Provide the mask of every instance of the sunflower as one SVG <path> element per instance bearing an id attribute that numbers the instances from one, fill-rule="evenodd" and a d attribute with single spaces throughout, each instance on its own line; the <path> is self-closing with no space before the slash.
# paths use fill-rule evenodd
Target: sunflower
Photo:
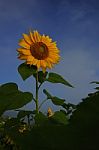
<path id="1" fill-rule="evenodd" d="M 19 54 L 18 57 L 21 60 L 26 60 L 26 63 L 30 65 L 34 65 L 37 66 L 38 71 L 41 67 L 44 72 L 45 72 L 47 68 L 51 69 L 54 65 L 58 63 L 60 59 L 59 50 L 57 47 L 56 42 L 52 42 L 52 40 L 49 36 L 41 35 L 36 31 L 32 32 L 31 30 L 29 33 L 30 34 L 23 34 L 23 37 L 19 42 L 20 49 L 19 47 L 17 50 Z"/>

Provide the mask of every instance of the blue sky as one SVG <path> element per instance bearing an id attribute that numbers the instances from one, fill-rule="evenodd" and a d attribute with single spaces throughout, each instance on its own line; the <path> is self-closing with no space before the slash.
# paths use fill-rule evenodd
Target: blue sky
<path id="1" fill-rule="evenodd" d="M 77 103 L 83 98 L 86 97 L 89 92 L 93 92 L 95 85 L 88 84 L 92 81 L 95 80 L 99 81 L 99 40 L 98 42 L 99 36 L 99 1 L 97 0 L 37 0 L 0 0 L 0 71 L 0 84 L 8 82 L 16 82 L 19 86 L 19 88 L 25 91 L 32 91 L 34 82 L 35 81 L 31 82 L 32 78 L 31 78 L 24 82 L 19 75 L 17 71 L 17 67 L 22 62 L 17 59 L 17 54 L 16 50 L 18 47 L 18 40 L 22 37 L 22 33 L 27 33 L 31 28 L 38 31 L 42 34 L 46 34 L 53 38 L 54 41 L 57 41 L 57 44 L 61 52 L 61 61 L 52 71 L 56 72 L 62 75 L 67 80 L 76 87 L 72 89 L 63 85 L 58 85 L 58 86 L 46 83 L 47 84 L 43 87 L 48 89 L 51 93 L 65 99 L 70 102 Z"/>

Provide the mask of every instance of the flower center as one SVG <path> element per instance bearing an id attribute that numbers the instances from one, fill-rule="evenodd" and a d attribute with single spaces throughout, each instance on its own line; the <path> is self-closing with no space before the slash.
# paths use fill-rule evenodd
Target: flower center
<path id="1" fill-rule="evenodd" d="M 48 47 L 42 42 L 36 42 L 38 43 L 33 43 L 30 47 L 30 51 L 33 57 L 34 56 L 36 59 L 41 60 L 42 60 L 48 57 L 49 52 L 48 51 Z"/>

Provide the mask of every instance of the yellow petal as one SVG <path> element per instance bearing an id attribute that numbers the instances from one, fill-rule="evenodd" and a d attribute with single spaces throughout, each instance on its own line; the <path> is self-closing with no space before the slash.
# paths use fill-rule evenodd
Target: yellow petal
<path id="1" fill-rule="evenodd" d="M 52 63 L 53 63 L 54 60 L 52 58 L 48 57 L 46 60 Z"/>
<path id="2" fill-rule="evenodd" d="M 30 35 L 32 42 L 35 42 L 35 40 L 33 36 L 33 34 L 30 30 Z"/>
<path id="3" fill-rule="evenodd" d="M 31 40 L 30 36 L 31 35 L 23 34 L 23 36 L 25 40 L 28 44 L 32 44 L 32 40 Z"/>
<path id="4" fill-rule="evenodd" d="M 50 42 L 50 47 L 52 48 L 56 48 L 57 50 L 57 47 L 56 42 L 52 42 L 51 44 Z"/>
<path id="5" fill-rule="evenodd" d="M 17 57 L 21 60 L 26 60 L 27 58 L 27 56 L 23 55 L 21 55 Z"/>
<path id="6" fill-rule="evenodd" d="M 53 46 L 50 46 L 49 44 L 48 48 L 50 52 L 60 53 L 58 52 L 60 52 L 59 49 Z"/>
<path id="7" fill-rule="evenodd" d="M 42 37 L 42 42 L 47 43 L 45 44 L 50 44 L 52 40 L 52 39 L 48 37 L 50 36 L 45 36 L 44 33 Z"/>
<path id="8" fill-rule="evenodd" d="M 41 38 L 41 43 L 42 41 L 45 45 L 49 46 L 50 44 L 49 39 L 48 41 L 45 35 L 44 34 Z"/>
<path id="9" fill-rule="evenodd" d="M 21 54 L 27 55 L 31 55 L 31 54 L 30 50 L 21 48 L 18 48 L 17 51 Z"/>
<path id="10" fill-rule="evenodd" d="M 34 61 L 34 57 L 30 55 L 31 56 L 27 56 L 27 61 L 29 62 L 30 61 Z"/>
<path id="11" fill-rule="evenodd" d="M 30 49 L 30 45 L 27 43 L 26 42 L 24 39 L 21 39 L 19 42 L 19 46 L 22 46 L 23 48 Z"/>
<path id="12" fill-rule="evenodd" d="M 49 51 L 49 58 L 51 56 L 55 57 L 53 56 L 57 56 L 58 58 L 59 54 L 60 53 Z"/>
<path id="13" fill-rule="evenodd" d="M 38 62 L 38 60 L 34 58 L 33 63 L 32 61 L 33 65 L 36 65 Z"/>
<path id="14" fill-rule="evenodd" d="M 51 54 L 50 52 L 49 57 L 52 57 L 50 58 L 55 59 L 59 57 L 59 55 L 57 54 Z"/>
<path id="15" fill-rule="evenodd" d="M 46 36 L 47 41 L 50 43 L 52 42 L 52 39 L 48 36 Z"/>
<path id="16" fill-rule="evenodd" d="M 35 42 L 40 42 L 41 36 L 37 31 L 34 31 L 34 35 L 33 36 L 35 40 Z"/>
<path id="17" fill-rule="evenodd" d="M 52 63 L 51 63 L 48 61 L 46 61 L 47 65 L 47 67 L 51 69 L 52 67 Z"/>
<path id="18" fill-rule="evenodd" d="M 42 68 L 46 68 L 46 62 L 43 60 L 41 60 L 41 64 Z"/>

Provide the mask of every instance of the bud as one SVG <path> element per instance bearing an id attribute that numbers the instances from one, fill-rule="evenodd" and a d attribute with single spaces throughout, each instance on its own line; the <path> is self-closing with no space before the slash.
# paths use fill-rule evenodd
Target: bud
<path id="1" fill-rule="evenodd" d="M 54 115 L 54 113 L 50 107 L 49 107 L 47 112 L 47 116 L 50 117 Z"/>

